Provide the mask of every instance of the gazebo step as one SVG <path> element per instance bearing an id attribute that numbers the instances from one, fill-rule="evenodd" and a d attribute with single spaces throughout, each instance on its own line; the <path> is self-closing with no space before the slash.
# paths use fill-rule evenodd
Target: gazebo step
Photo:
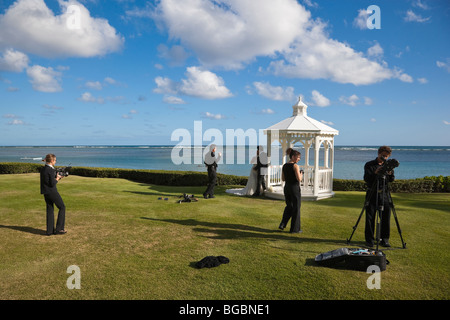
<path id="1" fill-rule="evenodd" d="M 335 193 L 331 191 L 327 191 L 329 192 L 322 192 L 315 196 L 314 194 L 310 193 L 303 192 L 301 197 L 302 201 L 315 201 L 323 199 L 334 197 Z M 271 188 L 271 191 L 267 190 L 264 191 L 264 196 L 268 197 L 268 198 L 280 200 L 285 200 L 284 195 L 283 188 L 279 186 L 275 186 Z"/>

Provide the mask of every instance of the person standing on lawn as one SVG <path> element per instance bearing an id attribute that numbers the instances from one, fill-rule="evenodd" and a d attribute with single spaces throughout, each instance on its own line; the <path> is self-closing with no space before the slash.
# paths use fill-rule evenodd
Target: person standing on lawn
<path id="1" fill-rule="evenodd" d="M 56 162 L 56 156 L 53 154 L 47 154 L 44 160 L 46 162 L 44 167 L 40 170 L 40 185 L 41 195 L 43 193 L 46 204 L 46 235 L 59 234 L 64 234 L 67 232 L 64 228 L 65 224 L 65 215 L 66 207 L 57 189 L 57 182 L 64 177 L 58 175 L 54 166 Z M 54 205 L 56 205 L 59 210 L 56 225 L 56 229 L 54 223 Z"/>

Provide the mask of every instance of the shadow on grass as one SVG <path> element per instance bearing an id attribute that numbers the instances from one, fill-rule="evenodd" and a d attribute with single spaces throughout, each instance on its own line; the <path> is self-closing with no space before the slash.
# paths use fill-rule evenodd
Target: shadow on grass
<path id="1" fill-rule="evenodd" d="M 343 240 L 331 239 L 322 239 L 302 237 L 302 234 L 291 234 L 285 231 L 275 230 L 240 224 L 224 223 L 220 223 L 200 221 L 193 219 L 187 219 L 183 220 L 179 219 L 159 219 L 147 217 L 141 217 L 141 219 L 176 224 L 193 227 L 193 231 L 205 234 L 204 236 L 211 239 L 236 239 L 253 238 L 277 240 L 285 240 L 295 242 L 333 243 L 343 244 Z"/>
<path id="2" fill-rule="evenodd" d="M 32 227 L 22 226 L 16 226 L 0 225 L 0 228 L 6 228 L 23 232 L 25 232 L 38 235 L 46 235 L 46 234 L 45 230 L 37 229 Z"/>

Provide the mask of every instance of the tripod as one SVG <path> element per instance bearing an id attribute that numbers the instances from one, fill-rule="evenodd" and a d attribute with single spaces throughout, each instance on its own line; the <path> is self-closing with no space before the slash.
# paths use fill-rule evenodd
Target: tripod
<path id="1" fill-rule="evenodd" d="M 349 244 L 364 212 L 367 211 L 367 207 L 369 206 L 374 193 L 376 191 L 376 225 L 376 251 L 378 251 L 380 238 L 380 226 L 382 218 L 382 212 L 384 211 L 385 201 L 386 195 L 387 197 L 388 203 L 394 216 L 397 227 L 402 243 L 402 248 L 406 250 L 406 244 L 403 239 L 401 229 L 398 220 L 395 208 L 390 191 L 389 184 L 386 180 L 386 174 L 379 174 L 375 180 L 369 192 L 366 197 L 364 205 L 359 216 L 351 234 L 350 238 L 347 239 L 347 244 Z"/>

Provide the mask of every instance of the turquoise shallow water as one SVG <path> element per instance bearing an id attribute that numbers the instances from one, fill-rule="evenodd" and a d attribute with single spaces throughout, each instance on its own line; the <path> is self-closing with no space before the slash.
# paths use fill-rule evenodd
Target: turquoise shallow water
<path id="1" fill-rule="evenodd" d="M 32 146 L 28 147 L 20 146 L 6 146 L 0 148 L 0 162 L 19 162 L 40 163 L 47 153 L 54 153 L 57 157 L 57 165 L 63 166 L 67 165 L 78 166 L 165 170 L 198 171 L 207 171 L 201 160 L 202 148 L 185 148 L 170 146 Z M 407 179 L 428 176 L 450 175 L 450 146 L 393 146 L 393 152 L 391 156 L 400 162 L 400 166 L 394 170 L 397 179 Z M 334 177 L 341 179 L 362 179 L 365 162 L 376 159 L 378 146 L 336 146 L 334 152 Z M 222 160 L 218 168 L 219 173 L 247 176 L 251 168 L 250 160 L 254 155 L 255 148 L 242 146 L 232 147 L 218 148 L 218 152 L 222 152 Z M 181 159 L 187 160 L 183 163 L 175 164 Z M 323 151 L 320 155 L 321 165 L 323 160 Z M 304 155 L 304 151 L 301 147 L 297 149 Z M 304 164 L 304 158 L 298 164 Z M 311 157 L 310 165 L 313 161 Z"/>

